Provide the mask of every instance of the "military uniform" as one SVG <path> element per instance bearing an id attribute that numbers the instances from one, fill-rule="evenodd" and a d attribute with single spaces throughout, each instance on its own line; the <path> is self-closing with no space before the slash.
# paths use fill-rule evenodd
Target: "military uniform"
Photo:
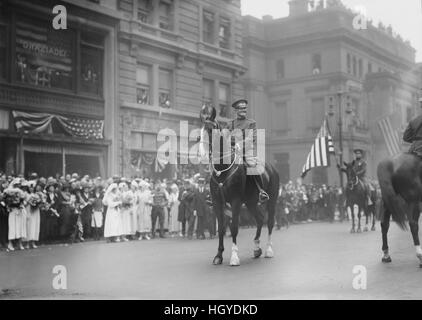
<path id="1" fill-rule="evenodd" d="M 371 184 L 367 179 L 366 174 L 367 168 L 367 164 L 365 160 L 361 159 L 357 159 L 353 160 L 352 165 L 356 175 L 362 183 L 363 183 L 367 199 L 367 205 L 371 205 L 372 203 L 371 199 L 370 198 L 370 193 L 373 188 Z M 363 150 L 358 149 L 353 152 L 363 154 Z"/>
<path id="2" fill-rule="evenodd" d="M 233 131 L 237 130 L 241 130 L 243 134 L 242 141 L 244 146 L 239 146 L 243 152 L 243 157 L 247 167 L 248 167 L 248 175 L 253 175 L 260 193 L 260 201 L 268 200 L 268 194 L 263 189 L 263 176 L 265 173 L 265 162 L 261 160 L 255 152 L 257 149 L 257 128 L 256 121 L 251 119 L 246 118 L 246 116 L 238 116 L 238 117 L 229 123 L 229 130 Z M 232 106 L 240 115 L 242 112 L 246 114 L 247 104 L 247 100 L 244 99 L 234 102 Z M 258 177 L 260 181 L 256 181 Z M 236 137 L 235 131 L 234 136 Z"/>
<path id="3" fill-rule="evenodd" d="M 409 150 L 410 153 L 413 153 L 422 158 L 422 115 L 420 115 L 411 120 L 408 125 L 403 135 L 403 140 L 408 143 L 411 143 L 411 146 Z M 422 108 L 422 87 L 421 89 L 419 98 L 419 102 Z"/>
<path id="4" fill-rule="evenodd" d="M 410 153 L 413 153 L 422 158 L 422 115 L 411 120 L 403 135 L 403 140 L 406 142 L 411 143 L 411 146 L 409 150 Z"/>
<path id="5" fill-rule="evenodd" d="M 353 163 L 353 167 L 356 174 L 360 180 L 365 182 L 366 180 L 366 176 L 367 164 L 365 160 L 361 159 L 359 160 L 354 160 Z"/>

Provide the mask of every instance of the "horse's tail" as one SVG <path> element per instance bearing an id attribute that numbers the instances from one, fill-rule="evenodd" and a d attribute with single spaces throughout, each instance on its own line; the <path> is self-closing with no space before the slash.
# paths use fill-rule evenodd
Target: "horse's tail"
<path id="1" fill-rule="evenodd" d="M 394 170 L 392 160 L 384 160 L 378 165 L 377 174 L 382 195 L 382 200 L 384 203 L 384 210 L 381 210 L 380 215 L 381 222 L 383 221 L 384 211 L 387 210 L 391 213 L 393 219 L 398 225 L 402 230 L 407 230 L 406 219 L 407 214 L 409 210 L 408 206 L 405 201 L 401 195 L 396 193 L 393 186 L 392 179 Z"/>

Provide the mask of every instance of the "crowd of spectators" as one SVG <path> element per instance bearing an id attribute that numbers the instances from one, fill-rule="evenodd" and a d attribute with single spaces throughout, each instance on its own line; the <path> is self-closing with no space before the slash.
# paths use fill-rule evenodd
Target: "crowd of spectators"
<path id="1" fill-rule="evenodd" d="M 94 178 L 87 176 L 80 177 L 77 173 L 71 175 L 43 178 L 34 173 L 26 179 L 22 176 L 12 177 L 0 173 L 0 247 L 4 247 L 9 251 L 37 248 L 37 244 L 82 242 L 87 239 L 98 240 L 106 238 L 107 242 L 115 242 L 137 240 L 149 240 L 155 237 L 181 237 L 205 239 L 206 230 L 210 239 L 216 235 L 216 219 L 210 208 L 210 192 L 205 180 L 197 174 L 190 179 L 178 180 L 155 180 L 135 178 L 131 180 L 117 176 L 105 180 L 100 177 Z"/>
<path id="2" fill-rule="evenodd" d="M 182 237 L 203 239 L 215 237 L 217 232 L 217 221 L 213 210 L 208 180 L 196 173 L 191 179 L 171 180 L 156 180 L 135 178 L 131 180 L 117 176 L 105 180 L 100 177 L 94 178 L 87 176 L 80 177 L 77 173 L 71 175 L 43 178 L 34 173 L 25 180 L 23 176 L 13 177 L 0 174 L 0 246 L 9 251 L 37 248 L 37 244 L 82 242 L 87 239 L 94 240 L 106 239 L 107 242 L 115 242 L 137 240 L 149 240 L 155 237 Z M 340 221 L 348 218 L 344 208 L 345 198 L 341 189 L 336 186 L 295 184 L 291 182 L 280 186 L 275 220 L 277 229 L 288 226 L 293 223 L 302 223 L 322 220 L 333 222 L 336 214 Z M 246 213 L 246 208 L 242 208 L 243 212 L 240 217 L 240 226 L 251 227 L 256 225 L 254 219 Z M 226 217 L 226 226 L 230 220 Z"/>

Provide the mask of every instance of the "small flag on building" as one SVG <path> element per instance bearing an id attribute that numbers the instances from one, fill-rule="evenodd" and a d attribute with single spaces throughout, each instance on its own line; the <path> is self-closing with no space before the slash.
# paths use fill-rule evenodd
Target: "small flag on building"
<path id="1" fill-rule="evenodd" d="M 326 117 L 322 126 L 318 134 L 312 147 L 302 171 L 302 178 L 304 178 L 308 172 L 313 168 L 320 167 L 330 167 L 330 154 L 335 154 L 335 151 L 333 142 L 328 125 Z"/>
<path id="2" fill-rule="evenodd" d="M 391 120 L 390 116 L 386 116 L 378 121 L 378 125 L 379 127 L 387 147 L 388 152 L 390 156 L 394 156 L 400 153 L 401 151 L 401 147 L 400 138 L 397 130 L 394 129 Z"/>

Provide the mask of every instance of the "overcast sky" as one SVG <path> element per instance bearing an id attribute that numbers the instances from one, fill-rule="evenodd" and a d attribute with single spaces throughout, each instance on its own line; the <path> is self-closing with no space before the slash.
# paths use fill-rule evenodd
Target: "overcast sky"
<path id="1" fill-rule="evenodd" d="M 373 20 L 376 26 L 380 20 L 385 25 L 391 24 L 395 32 L 401 35 L 404 39 L 408 39 L 417 51 L 417 61 L 422 63 L 422 0 L 343 0 L 343 3 L 350 8 L 354 8 L 357 6 L 365 7 L 369 18 Z M 251 15 L 260 18 L 264 15 L 269 14 L 276 18 L 287 16 L 289 11 L 288 6 L 289 0 L 241 0 L 242 4 L 242 11 L 243 15 Z"/>

